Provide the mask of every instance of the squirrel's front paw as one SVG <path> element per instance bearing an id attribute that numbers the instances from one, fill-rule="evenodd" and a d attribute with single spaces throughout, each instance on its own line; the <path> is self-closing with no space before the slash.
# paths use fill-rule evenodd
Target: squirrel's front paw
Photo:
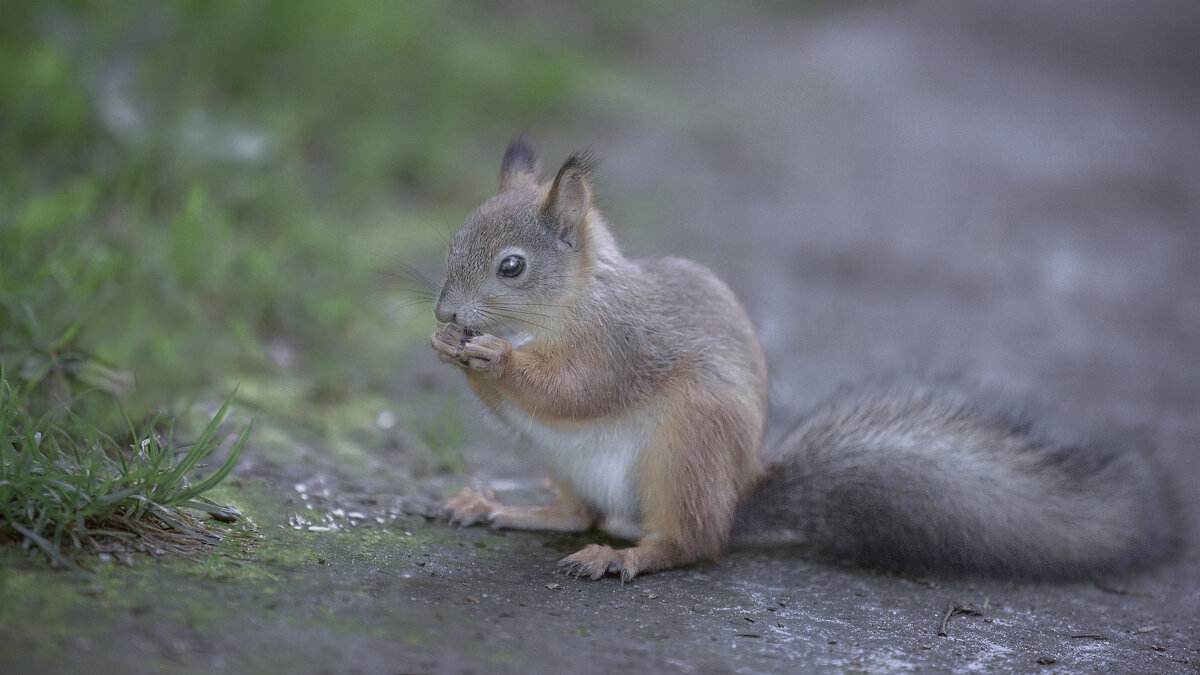
<path id="1" fill-rule="evenodd" d="M 502 365 L 512 352 L 512 347 L 508 341 L 490 334 L 482 333 L 469 338 L 462 351 L 461 359 L 464 364 L 475 370 L 486 372 L 498 372 Z"/>
<path id="2" fill-rule="evenodd" d="M 446 501 L 443 505 L 443 512 L 452 525 L 465 526 L 491 523 L 500 506 L 493 491 L 487 489 L 486 494 L 482 494 L 470 488 L 464 487 L 456 496 Z"/>
<path id="3" fill-rule="evenodd" d="M 431 337 L 431 344 L 441 360 L 483 372 L 498 371 L 501 365 L 512 352 L 511 345 L 505 340 L 490 334 L 470 331 L 453 324 L 446 324 L 439 327 Z"/>
<path id="4" fill-rule="evenodd" d="M 444 324 L 437 328 L 430 338 L 431 346 L 437 351 L 439 359 L 443 361 L 463 365 L 462 355 L 467 343 L 475 334 L 464 329 L 454 324 Z"/>

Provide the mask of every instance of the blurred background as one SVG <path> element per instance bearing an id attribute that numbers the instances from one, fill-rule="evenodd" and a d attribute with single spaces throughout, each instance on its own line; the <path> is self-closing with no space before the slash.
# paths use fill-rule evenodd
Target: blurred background
<path id="1" fill-rule="evenodd" d="M 473 206 L 492 192 L 502 147 L 516 131 L 529 130 L 549 171 L 574 148 L 593 147 L 603 159 L 597 190 L 620 240 L 634 253 L 698 258 L 730 282 L 750 307 L 776 372 L 775 403 L 787 416 L 847 380 L 893 369 L 965 371 L 1021 391 L 1043 389 L 1050 371 L 1070 389 L 1096 393 L 1097 363 L 1130 388 L 1120 421 L 1141 425 L 1163 398 L 1187 389 L 1178 360 L 1151 358 L 1200 336 L 1195 252 L 1198 211 L 1197 70 L 1190 39 L 1200 22 L 1191 4 L 991 3 L 964 8 L 956 4 L 701 3 L 684 10 L 667 2 L 613 2 L 574 8 L 539 2 L 172 2 L 84 3 L 11 1 L 0 24 L 0 353 L 7 379 L 35 385 L 49 403 L 88 388 L 111 392 L 130 414 L 218 399 L 238 385 L 240 401 L 289 434 L 304 429 L 325 444 L 350 438 L 381 448 L 434 446 L 435 466 L 461 468 L 462 385 L 426 353 L 431 307 L 413 272 L 437 284 L 445 243 Z M 1050 393 L 1092 410 L 1096 401 Z"/>
<path id="2" fill-rule="evenodd" d="M 446 241 L 474 206 L 492 192 L 503 145 L 519 130 L 529 130 L 549 172 L 573 149 L 591 146 L 602 159 L 597 192 L 620 240 L 633 254 L 688 256 L 708 264 L 746 300 L 771 359 L 779 421 L 846 381 L 898 369 L 964 372 L 1024 393 L 1054 385 L 1095 395 L 1104 376 L 1132 388 L 1118 414 L 1127 426 L 1143 425 L 1163 398 L 1188 388 L 1179 361 L 1156 357 L 1200 336 L 1195 249 L 1200 196 L 1196 62 L 1190 44 L 1200 22 L 1191 4 L 998 3 L 835 6 L 816 2 L 700 3 L 685 10 L 667 2 L 614 2 L 572 8 L 541 2 L 14 2 L 5 3 L 0 43 L 0 350 L 7 379 L 36 386 L 47 405 L 84 390 L 108 391 L 131 416 L 220 399 L 237 385 L 242 406 L 267 413 L 257 440 L 311 433 L 311 441 L 428 454 L 430 467 L 463 468 L 461 428 L 479 429 L 459 378 L 430 357 L 425 338 L 434 325 L 421 275 L 437 286 Z M 1097 401 L 1051 391 L 1086 421 Z M 106 424 L 116 407 L 84 399 L 78 409 Z"/>
<path id="3" fill-rule="evenodd" d="M 72 407 L 86 423 L 111 430 L 124 412 L 135 419 L 161 408 L 178 415 L 238 388 L 241 410 L 264 412 L 257 436 L 268 447 L 283 446 L 277 464 L 294 464 L 297 434 L 320 446 L 344 442 L 355 457 L 364 449 L 436 450 L 435 467 L 456 466 L 461 424 L 452 417 L 458 395 L 406 366 L 433 327 L 428 289 L 413 283 L 412 267 L 437 283 L 447 239 L 473 205 L 492 190 L 503 145 L 517 131 L 588 129 L 612 109 L 654 94 L 637 74 L 636 59 L 667 12 L 664 3 L 624 3 L 567 13 L 551 3 L 321 2 L 141 2 L 110 4 L 17 1 L 5 4 L 0 29 L 0 163 L 0 358 L 6 379 L 34 392 L 35 417 L 73 396 Z"/>
<path id="4" fill-rule="evenodd" d="M 5 179 L 0 189 L 0 346 L 8 375 L 29 381 L 48 371 L 70 374 L 69 384 L 112 389 L 138 408 L 170 405 L 210 388 L 301 372 L 308 395 L 338 397 L 348 389 L 383 391 L 394 381 L 395 349 L 425 332 L 427 311 L 389 311 L 384 295 L 400 283 L 379 272 L 442 257 L 444 243 L 466 207 L 491 189 L 497 153 L 514 130 L 582 116 L 598 101 L 631 95 L 637 80 L 622 50 L 643 40 L 657 8 L 629 2 L 626 11 L 581 16 L 587 31 L 546 31 L 559 19 L 531 6 L 489 3 L 158 2 L 103 4 L 17 1 L 5 4 L 0 30 L 0 128 Z"/>

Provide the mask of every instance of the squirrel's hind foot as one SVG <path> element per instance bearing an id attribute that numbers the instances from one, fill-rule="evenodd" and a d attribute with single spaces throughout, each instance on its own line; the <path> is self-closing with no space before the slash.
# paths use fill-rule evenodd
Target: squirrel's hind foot
<path id="1" fill-rule="evenodd" d="M 623 583 L 632 580 L 640 571 L 637 554 L 634 549 L 615 549 L 607 545 L 591 544 L 583 549 L 562 559 L 557 566 L 567 575 L 579 578 L 585 576 L 593 580 L 597 580 L 610 573 L 619 574 Z"/>

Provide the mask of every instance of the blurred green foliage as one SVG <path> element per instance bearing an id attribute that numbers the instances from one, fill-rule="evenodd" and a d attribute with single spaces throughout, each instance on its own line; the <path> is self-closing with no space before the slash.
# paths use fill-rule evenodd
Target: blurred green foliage
<path id="1" fill-rule="evenodd" d="M 57 2 L 7 0 L 0 23 L 0 231 L 0 358 L 11 378 L 59 402 L 82 388 L 99 388 L 122 396 L 133 411 L 172 404 L 227 380 L 285 371 L 304 373 L 317 390 L 384 387 L 397 343 L 418 339 L 433 323 L 390 314 L 381 301 L 379 270 L 397 262 L 440 258 L 449 227 L 441 215 L 446 205 L 474 202 L 492 179 L 500 144 L 515 131 L 582 108 L 604 74 L 579 36 L 538 34 L 537 11 L 503 3 L 264 1 L 230 2 Z M 639 23 L 633 14 L 591 17 L 602 36 Z M 484 163 L 467 161 L 480 147 L 490 149 Z"/>

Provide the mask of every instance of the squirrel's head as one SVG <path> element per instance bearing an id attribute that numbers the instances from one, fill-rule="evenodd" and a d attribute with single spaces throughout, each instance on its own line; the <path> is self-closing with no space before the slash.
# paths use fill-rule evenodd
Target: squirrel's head
<path id="1" fill-rule="evenodd" d="M 552 326 L 567 304 L 572 285 L 593 255 L 589 227 L 604 227 L 594 219 L 589 175 L 596 162 L 586 153 L 573 154 L 563 165 L 549 184 L 540 177 L 536 155 L 523 134 L 511 141 L 503 158 L 499 180 L 499 193 L 480 206 L 453 237 L 448 254 L 444 282 L 434 310 L 438 322 L 457 324 L 465 329 L 513 336 L 553 331 Z"/>

